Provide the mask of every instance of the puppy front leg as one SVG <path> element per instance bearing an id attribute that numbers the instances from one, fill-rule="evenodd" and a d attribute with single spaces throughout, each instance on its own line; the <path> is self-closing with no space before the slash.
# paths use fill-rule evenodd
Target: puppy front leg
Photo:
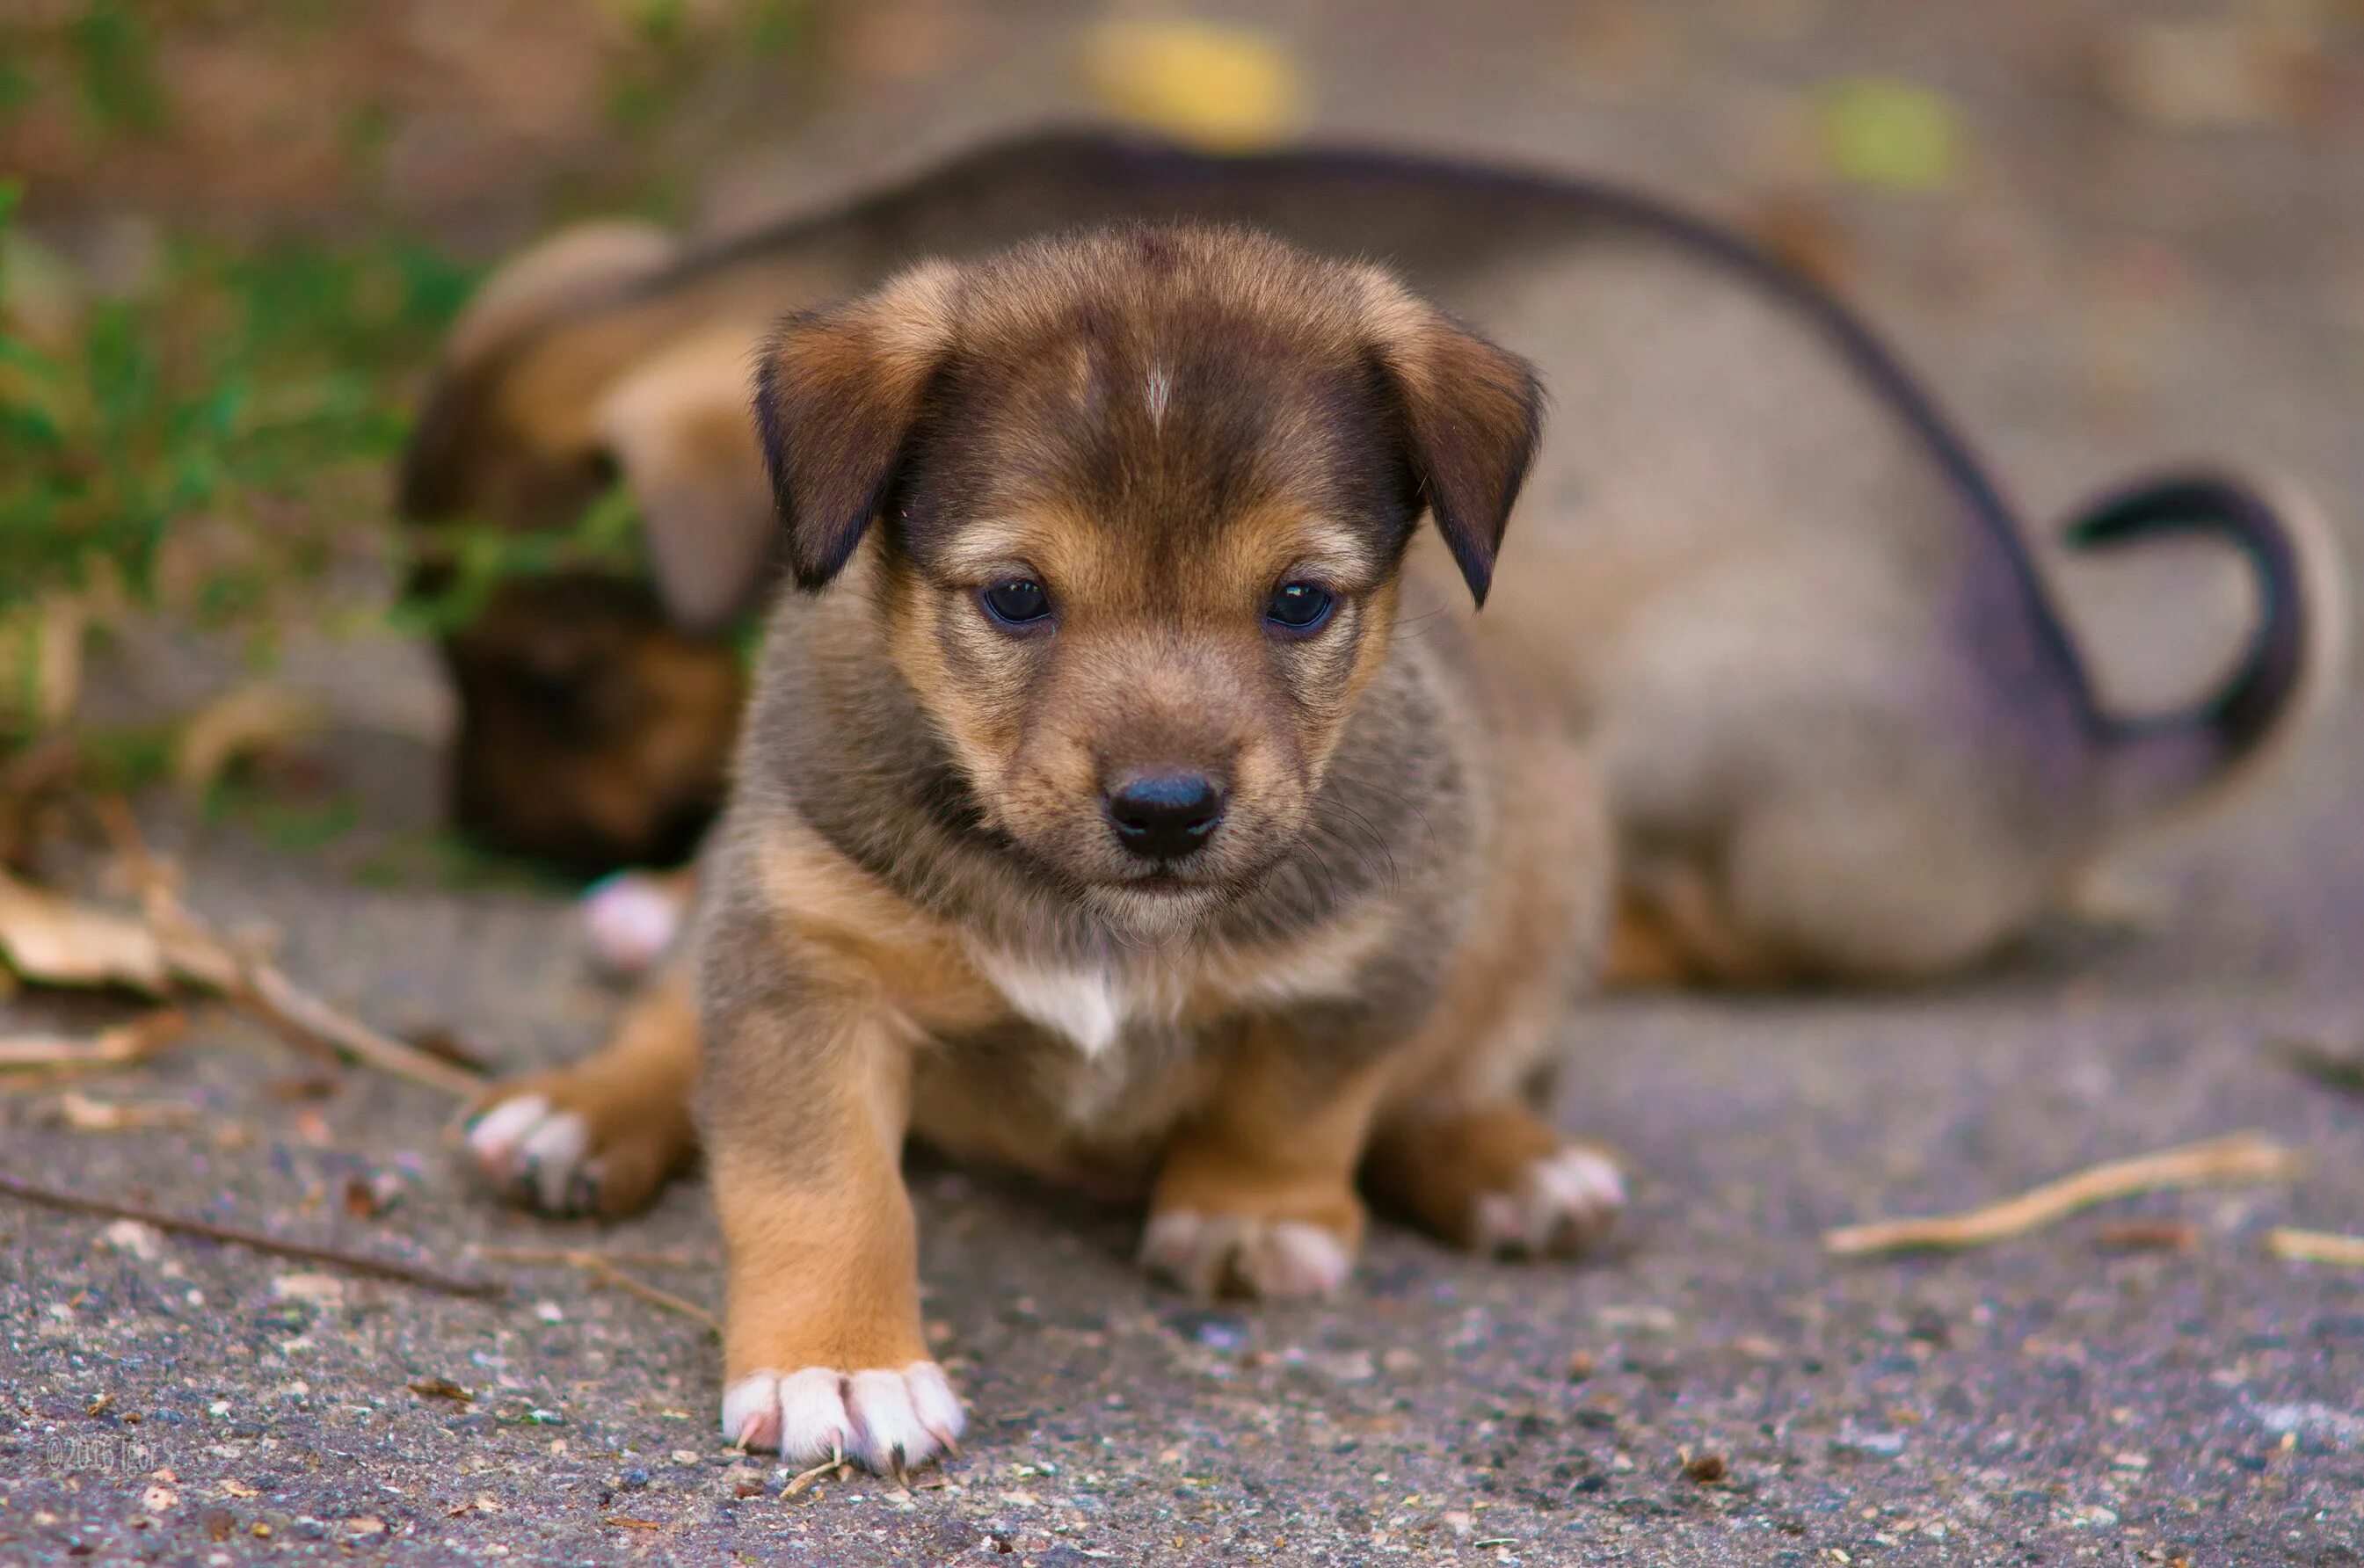
<path id="1" fill-rule="evenodd" d="M 842 1455 L 886 1474 L 920 1466 L 953 1450 L 965 1420 L 960 1403 L 925 1347 L 919 1309 L 915 1220 L 899 1166 L 909 1102 L 910 1046 L 868 1000 L 786 1003 L 777 997 L 712 1009 L 730 1066 L 710 1088 L 707 1109 L 710 1168 L 729 1256 L 722 1424 L 728 1439 L 807 1464 Z"/>
<path id="2" fill-rule="evenodd" d="M 1146 1266 L 1199 1295 L 1289 1297 L 1327 1294 L 1344 1284 L 1362 1239 L 1366 1213 L 1353 1187 L 1355 1172 L 1387 1076 L 1386 1062 L 1335 1063 L 1309 1059 L 1274 1026 L 1254 1029 L 1224 1070 L 1211 1100 L 1170 1142 L 1153 1191 L 1141 1256 Z"/>

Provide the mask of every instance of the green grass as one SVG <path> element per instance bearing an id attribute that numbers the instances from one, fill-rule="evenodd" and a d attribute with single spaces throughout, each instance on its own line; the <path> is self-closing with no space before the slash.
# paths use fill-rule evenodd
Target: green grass
<path id="1" fill-rule="evenodd" d="M 90 128 L 98 134 L 155 135 L 164 128 L 167 118 L 166 96 L 154 64 L 155 40 L 149 23 L 128 0 L 95 0 L 67 24 L 66 38 L 73 61 L 83 110 Z"/>
<path id="2" fill-rule="evenodd" d="M 29 738 L 61 728 L 76 741 L 94 788 L 133 789 L 167 776 L 176 725 L 106 728 L 81 713 L 44 717 L 43 631 L 88 623 L 94 643 L 128 614 L 230 634 L 258 672 L 272 666 L 285 626 L 367 627 L 438 636 L 472 618 L 503 579 L 561 570 L 645 574 L 637 515 L 620 492 L 597 502 L 572 528 L 529 535 L 469 523 L 396 537 L 387 510 L 391 468 L 407 433 L 416 380 L 482 270 L 398 231 L 333 243 L 289 238 L 245 247 L 163 226 L 154 261 L 98 286 L 25 229 L 25 189 L 0 166 L 0 758 Z M 347 24 L 340 0 L 270 0 L 228 10 L 172 0 L 74 0 L 0 23 L 0 132 L 38 120 L 51 147 L 61 128 L 101 183 L 119 154 L 151 171 L 178 154 L 175 54 L 184 29 L 235 27 L 262 38 L 303 39 Z M 686 117 L 710 86 L 804 46 L 817 0 L 735 0 L 718 12 L 680 0 L 615 0 L 632 34 L 574 137 L 624 142 L 578 172 L 519 170 L 520 186 L 550 218 L 624 211 L 677 220 L 689 185 L 663 133 Z M 373 84 L 346 108 L 336 132 L 345 194 L 324 198 L 343 217 L 375 209 L 385 149 L 399 128 Z M 393 606 L 322 591 L 331 566 L 416 545 L 454 563 L 436 591 Z M 210 803 L 266 841 L 289 850 L 340 842 L 353 825 L 347 802 L 267 804 L 236 797 Z M 414 873 L 448 883 L 499 882 L 511 873 L 446 839 L 400 857 Z M 91 205 L 63 183 L 39 194 L 66 214 Z M 315 215 L 283 214 L 295 229 Z"/>
<path id="3" fill-rule="evenodd" d="M 50 594 L 119 593 L 136 606 L 155 603 L 160 550 L 177 524 L 229 523 L 247 547 L 217 551 L 168 608 L 201 625 L 263 628 L 271 595 L 308 580 L 328 559 L 333 538 L 354 521 L 327 475 L 349 474 L 351 494 L 378 489 L 407 428 L 400 377 L 430 351 L 474 281 L 474 271 L 424 247 L 401 241 L 349 250 L 291 242 L 247 251 L 193 239 L 168 239 L 157 274 L 129 297 L 70 301 L 38 329 L 18 320 L 8 258 L 29 256 L 12 224 L 19 192 L 0 184 L 0 622 Z"/>

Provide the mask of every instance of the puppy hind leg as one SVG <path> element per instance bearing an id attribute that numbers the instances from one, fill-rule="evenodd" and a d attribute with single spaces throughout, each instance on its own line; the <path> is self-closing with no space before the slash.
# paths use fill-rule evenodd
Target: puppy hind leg
<path id="1" fill-rule="evenodd" d="M 1745 989 L 1774 988 L 1799 979 L 1796 964 L 1759 932 L 1749 929 L 1734 911 L 1724 883 L 1709 865 L 1699 860 L 1667 858 L 1631 871 L 1622 892 L 1619 925 L 1604 970 L 1604 984 L 1618 985 L 1693 984 Z M 1656 967 L 1634 978 L 1637 956 Z"/>
<path id="2" fill-rule="evenodd" d="M 1362 1240 L 1366 1216 L 1352 1180 L 1388 1068 L 1384 1062 L 1333 1068 L 1293 1059 L 1287 1040 L 1250 1039 L 1229 1065 L 1210 1104 L 1173 1137 L 1155 1180 L 1140 1254 L 1145 1267 L 1200 1296 L 1292 1297 L 1327 1295 L 1344 1283 Z"/>
<path id="3" fill-rule="evenodd" d="M 1566 1256 L 1582 1251 L 1612 1230 L 1626 1203 L 1625 1180 L 1615 1160 L 1598 1149 L 1570 1141 L 1522 1104 L 1499 1103 L 1478 1107 L 1405 1116 L 1382 1128 L 1362 1168 L 1363 1185 L 1381 1210 L 1451 1244 L 1479 1253 L 1526 1257 Z"/>
<path id="4" fill-rule="evenodd" d="M 620 1217 L 645 1207 L 668 1178 L 687 1164 L 696 1148 L 689 1102 L 697 1072 L 700 1039 L 686 967 L 676 962 L 658 973 L 634 995 L 607 1044 L 581 1062 L 497 1084 L 471 1107 L 460 1135 L 477 1174 L 504 1197 L 549 1214 Z"/>

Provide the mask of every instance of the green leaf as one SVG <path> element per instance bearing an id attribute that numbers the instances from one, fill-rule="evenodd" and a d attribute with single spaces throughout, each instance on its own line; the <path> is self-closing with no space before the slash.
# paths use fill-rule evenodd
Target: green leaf
<path id="1" fill-rule="evenodd" d="M 1950 102 L 1933 91 L 1904 82 L 1880 78 L 1860 78 L 1835 83 L 1823 89 L 1820 105 L 1823 139 L 1833 168 L 1845 179 L 1869 185 L 1897 190 L 1933 190 L 1949 182 L 1958 158 L 1959 129 Z"/>

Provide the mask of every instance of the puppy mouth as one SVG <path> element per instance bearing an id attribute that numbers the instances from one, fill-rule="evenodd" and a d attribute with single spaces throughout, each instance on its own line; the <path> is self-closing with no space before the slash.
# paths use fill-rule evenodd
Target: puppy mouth
<path id="1" fill-rule="evenodd" d="M 1170 897 L 1202 895 L 1224 885 L 1224 880 L 1192 875 L 1181 867 L 1158 866 L 1139 876 L 1121 880 L 1113 884 L 1129 892 L 1153 896 Z"/>

